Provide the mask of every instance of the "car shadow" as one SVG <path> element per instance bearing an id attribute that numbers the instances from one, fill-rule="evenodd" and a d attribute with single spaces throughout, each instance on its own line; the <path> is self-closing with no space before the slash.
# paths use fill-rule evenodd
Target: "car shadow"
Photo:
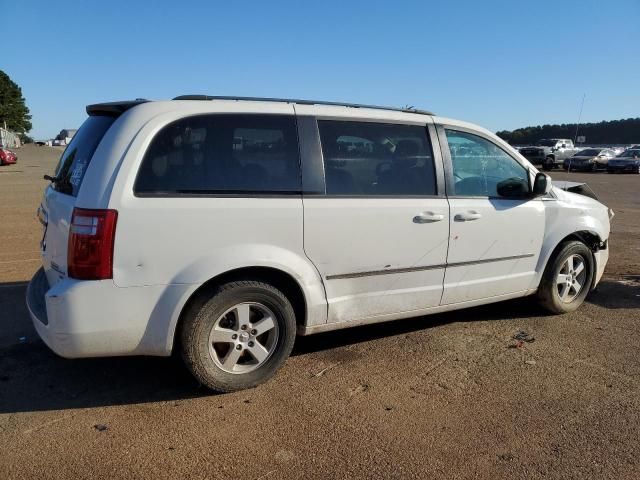
<path id="1" fill-rule="evenodd" d="M 477 307 L 443 313 L 391 321 L 349 328 L 297 338 L 293 354 L 305 354 L 350 345 L 366 342 L 382 338 L 405 334 L 429 328 L 433 328 L 461 321 L 469 322 L 511 320 L 521 318 L 539 317 L 550 315 L 531 298 L 521 298 Z"/>
<path id="2" fill-rule="evenodd" d="M 586 301 L 595 305 L 609 309 L 623 309 L 640 308 L 640 275 L 623 275 L 619 278 L 613 279 L 609 278 L 602 280 L 594 291 L 587 297 Z"/>
<path id="3" fill-rule="evenodd" d="M 195 381 L 178 358 L 138 357 L 124 357 L 68 360 L 57 356 L 44 345 L 35 332 L 24 303 L 26 283 L 8 284 L 0 284 L 0 414 L 8 413 L 59 410 L 157 402 L 172 402 L 198 397 L 214 395 Z M 493 321 L 544 316 L 545 312 L 530 299 L 519 299 L 465 310 L 463 316 L 459 311 L 363 326 L 298 338 L 292 355 L 303 355 L 440 326 L 460 321 Z M 634 308 L 640 306 L 639 288 L 605 280 L 587 301 L 609 308 Z"/>

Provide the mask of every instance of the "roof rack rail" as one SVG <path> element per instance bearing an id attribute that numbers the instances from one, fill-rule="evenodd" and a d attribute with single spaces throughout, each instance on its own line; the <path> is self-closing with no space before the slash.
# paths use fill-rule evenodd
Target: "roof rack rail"
<path id="1" fill-rule="evenodd" d="M 220 100 L 243 101 L 272 102 L 292 103 L 308 105 L 318 105 L 339 106 L 353 108 L 363 108 L 403 112 L 408 113 L 414 113 L 428 115 L 435 115 L 431 111 L 417 109 L 413 107 L 407 107 L 403 108 L 361 104 L 323 101 L 296 99 L 257 97 L 214 96 L 202 95 L 183 95 L 173 98 L 173 100 Z"/>

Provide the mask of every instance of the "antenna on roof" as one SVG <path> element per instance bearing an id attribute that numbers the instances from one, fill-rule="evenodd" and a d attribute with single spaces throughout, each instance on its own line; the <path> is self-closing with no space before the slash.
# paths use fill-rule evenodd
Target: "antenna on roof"
<path id="1" fill-rule="evenodd" d="M 584 93 L 583 96 L 580 108 L 580 110 L 577 124 L 576 125 L 576 130 L 574 140 L 574 144 L 578 143 L 577 142 L 579 126 L 581 121 L 581 118 L 583 110 L 584 102 L 586 97 L 586 93 Z"/>

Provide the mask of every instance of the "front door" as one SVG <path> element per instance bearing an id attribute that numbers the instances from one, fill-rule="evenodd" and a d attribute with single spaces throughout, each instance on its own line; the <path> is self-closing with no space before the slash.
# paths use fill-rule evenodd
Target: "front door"
<path id="1" fill-rule="evenodd" d="M 450 240 L 442 303 L 446 305 L 522 292 L 530 288 L 534 277 L 543 239 L 545 224 L 544 203 L 539 199 L 520 199 L 506 198 L 500 195 L 500 186 L 506 183 L 528 189 L 530 175 L 527 168 L 504 150 L 485 137 L 455 128 L 445 128 L 441 136 L 445 157 L 451 157 L 448 172 L 449 199 L 451 211 L 450 228 Z"/>
<path id="2" fill-rule="evenodd" d="M 391 317 L 406 312 L 423 310 L 440 304 L 445 267 L 449 229 L 449 206 L 444 194 L 442 168 L 436 166 L 427 125 L 413 125 L 318 119 L 325 176 L 325 194 L 304 197 L 304 247 L 306 253 L 322 275 L 328 300 L 328 323 L 356 321 L 374 317 Z"/>

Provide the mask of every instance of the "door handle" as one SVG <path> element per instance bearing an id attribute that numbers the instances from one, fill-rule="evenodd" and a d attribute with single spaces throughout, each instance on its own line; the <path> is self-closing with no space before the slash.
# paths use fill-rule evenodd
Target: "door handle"
<path id="1" fill-rule="evenodd" d="M 445 218 L 443 214 L 437 214 L 433 212 L 427 211 L 429 212 L 423 212 L 420 214 L 413 217 L 413 222 L 418 224 L 431 223 L 441 221 Z"/>
<path id="2" fill-rule="evenodd" d="M 476 220 L 481 218 L 482 216 L 481 214 L 475 211 L 468 211 L 466 212 L 457 214 L 454 216 L 454 220 L 457 221 L 471 221 Z"/>

